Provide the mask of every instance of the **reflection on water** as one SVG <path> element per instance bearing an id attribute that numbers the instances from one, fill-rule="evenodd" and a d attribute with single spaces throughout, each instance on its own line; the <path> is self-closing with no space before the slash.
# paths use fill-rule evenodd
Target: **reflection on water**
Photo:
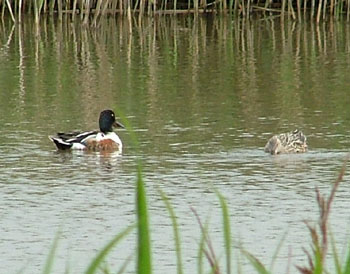
<path id="1" fill-rule="evenodd" d="M 0 168 L 0 272 L 15 273 L 23 266 L 26 274 L 41 271 L 55 234 L 62 230 L 54 273 L 63 273 L 66 264 L 72 273 L 82 272 L 94 256 L 116 233 L 135 221 L 134 188 L 136 172 L 135 159 L 142 158 L 151 217 L 154 266 L 156 273 L 174 272 L 176 265 L 171 223 L 158 192 L 160 188 L 170 197 L 179 220 L 185 271 L 191 273 L 196 270 L 199 227 L 190 209 L 194 206 L 203 220 L 209 218 L 212 237 L 219 254 L 223 254 L 221 215 L 218 201 L 213 189 L 219 189 L 229 201 L 235 247 L 241 243 L 268 265 L 283 232 L 289 232 L 275 266 L 275 273 L 284 273 L 291 247 L 293 264 L 305 264 L 303 249 L 308 232 L 301 220 L 317 218 L 314 186 L 327 193 L 349 149 L 350 119 L 348 73 L 349 69 L 350 25 L 331 22 L 319 25 L 262 19 L 242 21 L 228 17 L 197 17 L 151 18 L 134 22 L 130 29 L 128 21 L 118 17 L 111 17 L 101 21 L 98 28 L 83 27 L 64 18 L 62 22 L 50 19 L 42 20 L 40 29 L 33 33 L 35 26 L 31 21 L 13 27 L 10 21 L 1 22 L 0 43 Z M 78 152 L 58 153 L 47 137 L 58 131 L 88 130 L 97 128 L 97 118 L 100 110 L 111 107 L 129 119 L 141 144 L 137 150 L 132 144 L 132 136 L 124 130 L 118 132 L 124 144 L 123 155 Z M 307 154 L 272 157 L 263 152 L 264 143 L 275 133 L 288 131 L 295 128 L 303 130 L 308 137 L 310 150 Z M 347 204 L 349 193 L 345 184 L 340 186 L 332 213 L 333 232 L 341 245 L 348 222 Z M 112 269 L 117 269 L 134 250 L 134 234 L 119 245 L 108 261 Z M 135 272 L 132 263 L 128 268 L 129 273 Z"/>

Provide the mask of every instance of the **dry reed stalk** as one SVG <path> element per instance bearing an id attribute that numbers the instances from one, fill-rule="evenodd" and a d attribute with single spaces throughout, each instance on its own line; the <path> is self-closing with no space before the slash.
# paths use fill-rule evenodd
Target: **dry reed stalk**
<path id="1" fill-rule="evenodd" d="M 39 23 L 39 17 L 38 13 L 39 13 L 37 1 L 34 1 L 34 9 L 35 23 L 37 26 Z"/>
<path id="2" fill-rule="evenodd" d="M 47 13 L 47 5 L 48 5 L 46 0 L 44 0 L 43 9 L 43 13 Z"/>
<path id="3" fill-rule="evenodd" d="M 333 15 L 334 5 L 334 0 L 331 0 L 330 3 L 330 7 L 329 11 L 331 16 Z"/>
<path id="4" fill-rule="evenodd" d="M 327 19 L 326 18 L 327 3 L 327 0 L 323 0 L 324 5 L 323 6 L 323 20 Z"/>
<path id="5" fill-rule="evenodd" d="M 102 12 L 101 16 L 104 16 L 106 13 L 107 8 L 109 4 L 110 0 L 105 0 L 105 3 L 103 7 L 102 8 Z"/>
<path id="6" fill-rule="evenodd" d="M 131 36 L 132 33 L 132 24 L 131 9 L 131 0 L 128 0 L 128 5 L 127 14 L 128 18 L 129 32 Z"/>
<path id="7" fill-rule="evenodd" d="M 84 16 L 85 12 L 84 3 L 83 1 L 85 0 L 79 0 L 80 14 L 80 20 L 83 21 Z"/>
<path id="8" fill-rule="evenodd" d="M 58 10 L 58 12 L 59 20 L 62 21 L 63 11 L 63 7 L 62 0 L 57 0 Z"/>
<path id="9" fill-rule="evenodd" d="M 85 13 L 83 23 L 85 25 L 89 24 L 88 23 L 90 12 L 90 0 L 85 0 Z"/>
<path id="10" fill-rule="evenodd" d="M 19 0 L 18 15 L 18 20 L 20 24 L 22 20 L 22 2 L 23 4 L 22 0 Z"/>
<path id="11" fill-rule="evenodd" d="M 11 5 L 9 1 L 10 0 L 6 0 L 6 3 L 10 13 L 12 21 L 15 22 L 15 18 L 12 11 Z M 3 17 L 3 15 L 5 14 L 2 14 L 2 19 Z M 4 8 L 3 11 L 4 12 Z"/>
<path id="12" fill-rule="evenodd" d="M 245 4 L 244 0 L 242 0 L 240 10 L 242 14 L 243 17 L 245 17 L 245 6 L 244 2 Z"/>
<path id="13" fill-rule="evenodd" d="M 296 17 L 298 17 L 298 21 L 301 21 L 301 5 L 300 0 L 297 0 L 297 12 L 298 16 Z"/>
<path id="14" fill-rule="evenodd" d="M 311 0 L 311 11 L 310 16 L 312 20 L 314 16 L 315 6 L 315 0 Z"/>
<path id="15" fill-rule="evenodd" d="M 349 22 L 350 16 L 350 0 L 347 0 L 347 22 Z"/>
<path id="16" fill-rule="evenodd" d="M 148 15 L 151 15 L 152 11 L 152 4 L 153 6 L 153 10 L 157 9 L 156 8 L 156 0 L 152 0 L 154 1 L 148 1 Z"/>
<path id="17" fill-rule="evenodd" d="M 118 1 L 119 5 L 119 10 L 120 14 L 123 14 L 124 10 L 123 12 L 123 1 L 121 0 Z"/>
<path id="18" fill-rule="evenodd" d="M 199 0 L 193 0 L 193 2 L 195 13 L 198 13 L 199 7 Z"/>
<path id="19" fill-rule="evenodd" d="M 234 0 L 234 12 L 236 16 L 238 13 L 238 4 L 239 0 Z"/>
<path id="20" fill-rule="evenodd" d="M 136 3 L 134 5 L 133 12 L 135 13 L 137 9 L 137 8 L 139 5 L 139 0 L 136 0 Z"/>
<path id="21" fill-rule="evenodd" d="M 226 13 L 227 9 L 227 1 L 226 0 L 222 0 L 223 5 L 223 9 Z"/>
<path id="22" fill-rule="evenodd" d="M 317 25 L 320 21 L 322 6 L 322 0 L 319 0 L 317 13 L 316 20 Z"/>
<path id="23" fill-rule="evenodd" d="M 207 1 L 205 0 L 201 0 L 201 5 L 200 3 L 201 8 L 204 8 L 204 10 L 207 6 Z M 243 1 L 244 1 L 245 0 L 243 0 Z"/>
<path id="24" fill-rule="evenodd" d="M 93 19 L 92 24 L 95 25 L 96 25 L 97 19 L 101 11 L 102 0 L 97 0 L 97 4 L 95 10 Z"/>
<path id="25" fill-rule="evenodd" d="M 285 13 L 286 1 L 287 0 L 282 0 L 281 15 L 281 20 L 284 20 Z"/>
<path id="26" fill-rule="evenodd" d="M 293 8 L 292 1 L 293 0 L 288 0 L 288 10 L 289 16 L 291 15 L 293 20 L 297 19 L 296 18 L 296 16 Z"/>
<path id="27" fill-rule="evenodd" d="M 111 5 L 111 9 L 113 13 L 114 16 L 116 14 L 118 1 L 116 0 L 112 1 L 114 0 L 112 0 Z"/>
<path id="28" fill-rule="evenodd" d="M 77 0 L 74 0 L 73 5 L 72 20 L 73 22 L 75 18 L 77 4 Z"/>
<path id="29" fill-rule="evenodd" d="M 247 8 L 246 15 L 247 19 L 249 19 L 250 13 L 250 0 L 247 0 Z"/>
<path id="30" fill-rule="evenodd" d="M 142 17 L 144 12 L 145 6 L 145 0 L 140 0 L 139 16 L 139 19 L 140 21 Z"/>
<path id="31" fill-rule="evenodd" d="M 282 13 L 282 10 L 280 9 L 267 8 L 259 6 L 253 5 L 255 6 L 251 6 L 252 9 L 261 10 L 265 12 L 270 11 L 268 12 Z"/>
<path id="32" fill-rule="evenodd" d="M 5 6 L 5 4 L 2 5 L 1 14 L 1 19 L 4 20 Z"/>
<path id="33" fill-rule="evenodd" d="M 229 0 L 229 13 L 232 14 L 233 8 L 233 4 L 234 6 L 233 1 L 235 0 Z"/>
<path id="34" fill-rule="evenodd" d="M 338 10 L 338 5 L 337 0 L 334 0 L 334 7 L 333 11 L 334 9 L 334 15 L 333 13 L 334 18 L 337 18 Z"/>
<path id="35" fill-rule="evenodd" d="M 49 9 L 49 14 L 52 15 L 54 11 L 54 9 L 55 1 L 53 0 L 51 2 L 50 0 Z"/>

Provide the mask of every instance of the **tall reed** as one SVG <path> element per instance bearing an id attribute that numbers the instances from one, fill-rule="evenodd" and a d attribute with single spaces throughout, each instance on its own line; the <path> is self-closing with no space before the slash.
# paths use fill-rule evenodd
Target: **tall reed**
<path id="1" fill-rule="evenodd" d="M 23 16 L 30 16 L 34 14 L 36 24 L 45 13 L 52 15 L 57 14 L 61 20 L 64 14 L 71 14 L 73 20 L 76 20 L 78 13 L 85 24 L 89 22 L 95 25 L 98 19 L 109 14 L 121 14 L 130 16 L 131 13 L 138 14 L 139 17 L 163 14 L 185 13 L 228 13 L 237 15 L 248 20 L 252 15 L 266 12 L 275 13 L 284 19 L 286 13 L 293 20 L 302 20 L 302 8 L 305 15 L 307 12 L 311 19 L 318 23 L 329 18 L 336 21 L 344 16 L 349 20 L 350 16 L 350 0 L 330 0 L 329 5 L 327 0 L 304 0 L 303 8 L 300 0 L 200 0 L 173 0 L 171 6 L 167 0 L 158 1 L 152 0 L 79 0 L 68 1 L 56 0 L 32 0 L 26 1 L 20 0 L 16 1 L 4 0 L 0 2 L 2 12 L 2 18 L 6 12 L 10 15 L 13 21 L 22 21 Z"/>

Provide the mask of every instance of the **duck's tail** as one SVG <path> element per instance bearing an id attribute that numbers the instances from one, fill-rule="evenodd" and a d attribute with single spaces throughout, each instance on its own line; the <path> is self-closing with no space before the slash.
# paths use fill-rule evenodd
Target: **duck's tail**
<path id="1" fill-rule="evenodd" d="M 64 141 L 60 138 L 55 137 L 51 136 L 49 136 L 49 139 L 54 142 L 57 148 L 61 150 L 64 150 L 71 149 L 73 144 L 71 143 L 66 142 Z"/>

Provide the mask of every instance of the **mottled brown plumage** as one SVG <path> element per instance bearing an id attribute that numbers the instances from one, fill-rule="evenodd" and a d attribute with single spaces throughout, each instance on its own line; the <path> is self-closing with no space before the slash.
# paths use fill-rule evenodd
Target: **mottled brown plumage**
<path id="1" fill-rule="evenodd" d="M 269 139 L 269 140 L 265 146 L 265 152 L 269 153 L 273 155 L 285 153 L 301 153 L 306 152 L 308 148 L 306 136 L 300 131 L 298 130 L 294 130 L 294 131 L 277 135 L 275 135 Z"/>

